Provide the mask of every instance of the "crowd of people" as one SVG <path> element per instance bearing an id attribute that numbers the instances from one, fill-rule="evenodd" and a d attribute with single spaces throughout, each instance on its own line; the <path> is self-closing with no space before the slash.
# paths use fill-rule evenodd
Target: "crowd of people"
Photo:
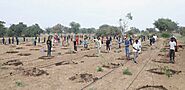
<path id="1" fill-rule="evenodd" d="M 53 46 L 59 46 L 57 45 L 63 46 L 67 46 L 71 43 L 69 42 L 73 42 L 74 50 L 75 51 L 77 51 L 77 45 L 83 45 L 84 48 L 87 49 L 89 45 L 89 41 L 93 40 L 95 44 L 96 49 L 96 53 L 97 55 L 101 54 L 101 50 L 104 46 L 105 43 L 105 49 L 109 52 L 111 51 L 111 47 L 114 39 L 116 41 L 119 49 L 121 49 L 123 46 L 124 48 L 125 55 L 127 60 L 131 60 L 131 53 L 132 52 L 134 57 L 132 58 L 135 64 L 136 62 L 137 64 L 137 58 L 140 53 L 142 53 L 142 42 L 145 41 L 146 41 L 146 36 L 142 35 L 138 37 L 139 36 L 130 35 L 132 36 L 123 35 L 125 36 L 117 36 L 111 37 L 113 36 L 101 37 L 96 37 L 92 35 L 80 35 L 76 34 L 68 35 L 59 35 L 55 33 L 54 35 L 49 35 L 46 42 L 46 38 L 45 36 L 42 43 L 46 43 L 48 51 L 47 49 L 47 56 L 50 57 L 51 55 L 51 50 Z M 169 52 L 170 60 L 171 63 L 174 63 L 175 55 L 175 51 L 177 51 L 177 41 L 175 37 L 172 37 L 170 40 L 169 44 L 170 48 Z M 8 38 L 6 41 L 4 37 L 2 39 L 2 44 L 6 45 L 7 44 L 14 44 L 16 40 L 16 45 L 19 45 L 19 38 L 17 37 Z M 154 45 L 157 40 L 157 35 L 153 34 L 155 35 L 149 36 L 148 35 L 148 40 L 150 45 Z M 41 38 L 39 37 L 34 37 L 33 40 L 33 45 L 36 46 L 38 41 L 39 44 L 41 42 Z M 24 36 L 23 38 L 23 42 L 27 41 L 26 40 Z M 129 49 L 131 48 L 133 49 L 132 51 Z M 106 39 L 106 40 L 103 39 L 107 38 Z"/>

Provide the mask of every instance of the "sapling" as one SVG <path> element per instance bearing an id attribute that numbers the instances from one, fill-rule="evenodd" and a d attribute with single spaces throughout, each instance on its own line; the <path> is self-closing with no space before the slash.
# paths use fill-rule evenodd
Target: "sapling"
<path id="1" fill-rule="evenodd" d="M 102 72 L 103 70 L 103 68 L 98 66 L 96 69 L 97 72 Z"/>
<path id="2" fill-rule="evenodd" d="M 129 71 L 128 67 L 127 69 L 123 70 L 123 74 L 126 75 L 131 75 L 133 74 Z"/>
<path id="3" fill-rule="evenodd" d="M 17 81 L 15 82 L 16 86 L 20 87 L 24 87 L 24 85 L 21 81 Z"/>

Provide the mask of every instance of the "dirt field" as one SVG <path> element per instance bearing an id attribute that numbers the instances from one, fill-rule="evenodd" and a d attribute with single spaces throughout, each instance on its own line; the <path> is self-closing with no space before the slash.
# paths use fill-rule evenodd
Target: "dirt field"
<path id="1" fill-rule="evenodd" d="M 78 53 L 71 52 L 72 46 L 67 47 L 63 47 L 57 46 L 53 48 L 52 56 L 51 58 L 43 57 L 47 54 L 40 51 L 42 48 L 46 47 L 45 44 L 41 44 L 34 46 L 28 42 L 17 46 L 13 45 L 0 45 L 0 90 L 185 90 L 185 62 L 184 64 L 185 56 L 185 51 L 183 45 L 176 54 L 176 60 L 175 64 L 169 63 L 169 57 L 167 57 L 168 52 L 164 49 L 165 47 L 165 39 L 159 39 L 154 46 L 148 46 L 149 41 L 143 42 L 143 50 L 137 59 L 138 63 L 139 64 L 135 64 L 132 60 L 125 60 L 123 49 L 117 49 L 117 45 L 114 41 L 111 52 L 107 53 L 103 48 L 102 53 L 98 58 L 95 54 L 96 50 L 92 41 L 89 50 L 84 50 L 82 46 L 78 46 Z M 133 75 L 127 75 L 122 73 L 127 69 Z M 133 57 L 133 55 L 130 56 Z"/>

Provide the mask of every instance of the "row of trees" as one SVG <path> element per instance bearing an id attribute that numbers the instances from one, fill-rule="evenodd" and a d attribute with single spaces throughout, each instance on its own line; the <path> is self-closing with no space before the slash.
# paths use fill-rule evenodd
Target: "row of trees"
<path id="1" fill-rule="evenodd" d="M 52 33 L 81 33 L 86 34 L 89 33 L 87 34 L 91 33 L 89 34 L 97 32 L 96 31 L 96 29 L 94 28 L 79 28 L 82 26 L 80 24 L 75 22 L 71 22 L 70 25 L 70 27 L 64 26 L 60 24 L 54 25 L 56 26 L 46 28 L 46 33 L 49 33 L 47 34 Z"/>
<path id="2" fill-rule="evenodd" d="M 21 22 L 17 24 L 13 24 L 8 28 L 7 28 L 4 26 L 5 22 L 1 21 L 0 22 L 0 36 L 27 36 L 32 37 L 36 35 L 40 35 L 42 33 L 62 33 L 81 33 L 85 34 L 90 33 L 94 33 L 98 36 L 116 35 L 121 35 L 121 27 L 118 27 L 105 24 L 100 26 L 97 30 L 94 28 L 81 28 L 81 26 L 79 23 L 73 22 L 69 23 L 70 27 L 64 26 L 60 24 L 58 24 L 52 27 L 47 28 L 44 30 L 42 30 L 38 24 L 35 24 L 31 26 L 28 26 L 22 22 Z M 160 32 L 177 32 L 183 35 L 185 35 L 185 27 L 179 27 L 177 23 L 171 20 L 171 19 L 160 18 L 154 22 L 153 25 L 156 27 L 154 28 L 146 28 L 146 30 L 139 30 L 139 29 L 135 27 L 131 27 L 126 33 L 128 34 L 132 34 L 143 33 L 144 34 Z M 156 29 L 157 27 L 158 31 Z"/>
<path id="3" fill-rule="evenodd" d="M 1 21 L 0 22 L 0 37 L 5 36 L 10 36 L 8 37 L 16 36 L 21 37 L 19 36 L 33 37 L 33 36 L 38 35 L 44 32 L 40 27 L 38 24 L 35 24 L 31 26 L 28 26 L 22 22 L 20 22 L 17 24 L 13 24 L 8 28 L 7 28 L 4 26 L 5 22 Z"/>

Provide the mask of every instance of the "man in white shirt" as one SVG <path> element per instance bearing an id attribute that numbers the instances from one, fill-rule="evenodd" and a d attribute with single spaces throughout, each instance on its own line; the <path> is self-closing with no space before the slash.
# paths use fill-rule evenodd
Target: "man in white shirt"
<path id="1" fill-rule="evenodd" d="M 138 58 L 138 53 L 140 46 L 138 42 L 138 41 L 137 39 L 133 45 L 134 58 L 134 63 L 138 63 L 136 61 L 137 56 Z"/>
<path id="2" fill-rule="evenodd" d="M 171 38 L 170 43 L 169 41 L 170 51 L 170 62 L 173 63 L 176 61 L 174 60 L 175 58 L 175 51 L 176 43 L 174 39 L 175 38 Z"/>
<path id="3" fill-rule="evenodd" d="M 100 54 L 101 42 L 100 38 L 96 39 L 94 39 L 97 50 L 97 54 L 99 55 Z"/>

